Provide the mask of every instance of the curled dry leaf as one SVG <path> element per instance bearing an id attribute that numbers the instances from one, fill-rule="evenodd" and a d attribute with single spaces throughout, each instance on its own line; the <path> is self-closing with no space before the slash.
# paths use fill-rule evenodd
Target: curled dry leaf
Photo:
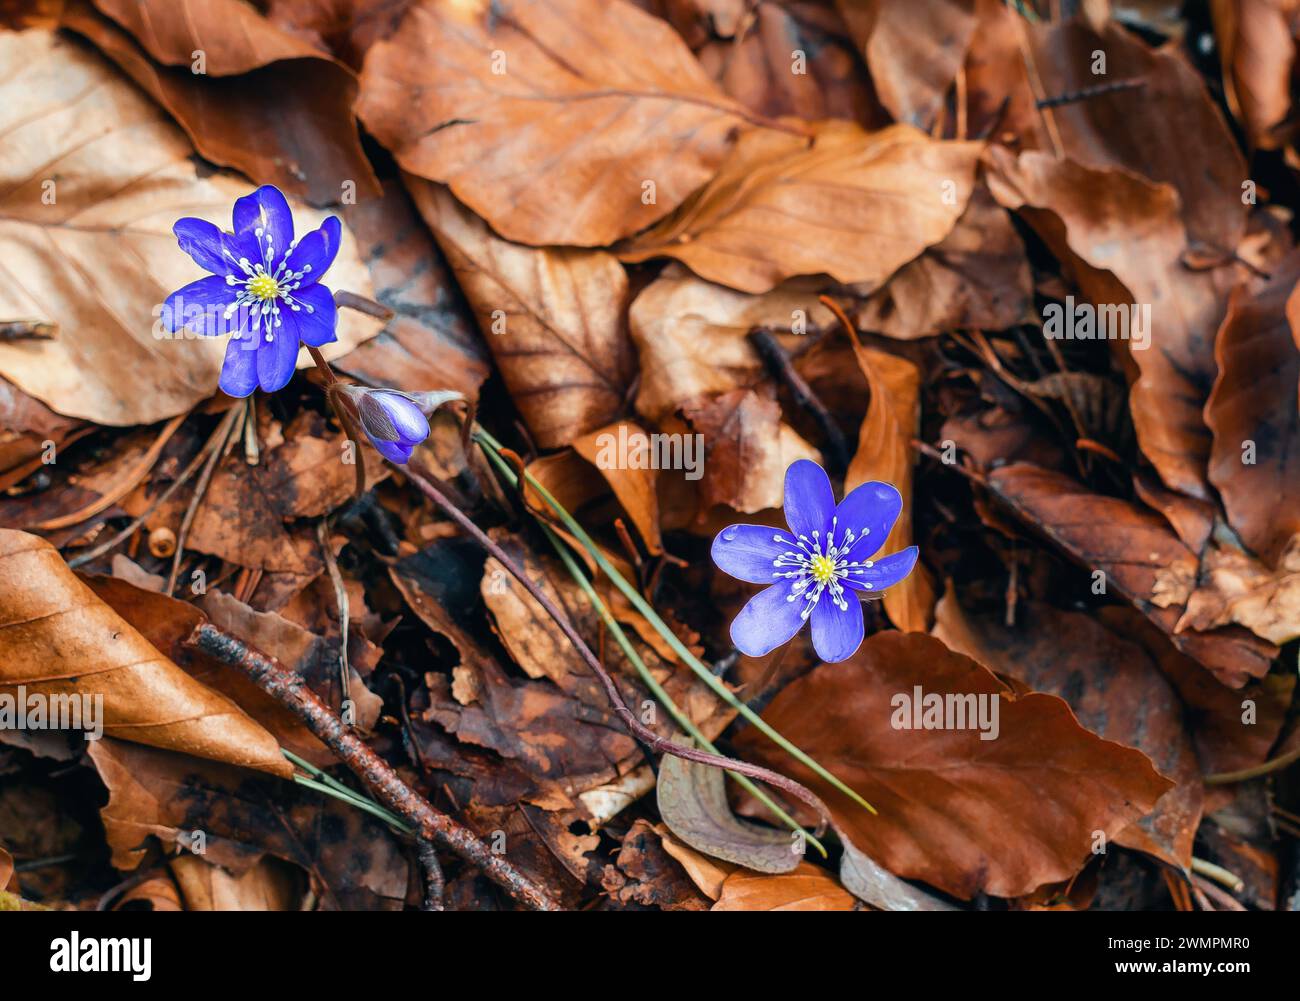
<path id="1" fill-rule="evenodd" d="M 0 33 L 0 132 L 5 133 L 5 155 L 0 162 L 0 237 L 7 248 L 4 273 L 0 277 L 0 319 L 38 317 L 57 326 L 58 336 L 48 341 L 0 343 L 0 375 L 60 413 L 111 425 L 148 423 L 180 414 L 215 392 L 226 341 L 214 338 L 173 342 L 158 339 L 154 329 L 165 296 L 198 277 L 199 268 L 178 250 L 170 227 L 179 216 L 198 216 L 225 228 L 235 199 L 247 193 L 247 184 L 225 174 L 199 175 L 189 143 L 152 103 L 79 42 L 44 30 Z M 348 230 L 330 274 L 333 285 L 367 296 L 372 287 Z M 378 321 L 344 309 L 339 316 L 338 341 L 322 349 L 327 358 L 337 357 L 378 331 Z M 302 209 L 295 213 L 298 228 L 319 226 L 322 216 Z M 311 364 L 304 351 L 300 365 Z"/>
<path id="2" fill-rule="evenodd" d="M 879 551 L 883 556 L 911 546 L 914 502 L 912 488 L 914 464 L 911 441 L 918 431 L 920 418 L 920 371 L 910 361 L 864 346 L 850 333 L 857 362 L 870 388 L 870 400 L 860 428 L 857 448 L 845 477 L 844 495 L 866 482 L 876 480 L 893 484 L 902 496 L 903 508 Z M 927 631 L 934 604 L 934 589 L 924 565 L 918 564 L 902 583 L 888 589 L 882 599 L 887 616 L 903 631 Z"/>
<path id="3" fill-rule="evenodd" d="M 629 263 L 666 255 L 681 261 L 703 278 L 746 292 L 765 293 L 792 276 L 828 274 L 839 282 L 879 285 L 907 261 L 948 235 L 970 199 L 981 144 L 935 141 L 916 129 L 899 124 L 871 134 L 850 123 L 834 122 L 821 125 L 813 141 L 768 129 L 745 133 L 715 177 L 667 219 L 618 250 L 621 258 Z"/>
<path id="4" fill-rule="evenodd" d="M 1245 129 L 1253 147 L 1274 150 L 1287 137 L 1281 133 L 1291 107 L 1290 86 L 1296 51 L 1297 22 L 1295 5 L 1287 0 L 1260 3 L 1255 0 L 1217 0 L 1209 6 L 1213 17 L 1226 101 Z"/>
<path id="5" fill-rule="evenodd" d="M 631 520 L 650 554 L 657 555 L 663 551 L 659 521 L 659 507 L 655 484 L 660 468 L 650 431 L 631 421 L 619 421 L 577 439 L 573 443 L 574 451 L 598 470 Z M 628 454 L 623 454 L 619 442 L 628 442 Z"/>
<path id="6" fill-rule="evenodd" d="M 1108 588 L 1112 586 L 1168 635 L 1177 648 L 1199 661 L 1229 687 L 1241 687 L 1248 679 L 1266 676 L 1278 648 L 1235 627 L 1206 633 L 1176 631 L 1182 608 L 1191 594 L 1198 568 L 1197 560 L 1160 516 L 1122 500 L 1092 493 L 1068 476 L 1023 463 L 1014 463 L 992 471 L 986 480 L 993 491 L 1036 531 L 1040 531 L 1086 569 L 1103 574 Z"/>
<path id="7" fill-rule="evenodd" d="M 1282 555 L 1277 567 L 1270 568 L 1233 545 L 1216 541 L 1203 553 L 1196 589 L 1188 598 L 1185 612 L 1176 629 L 1208 630 L 1231 623 L 1242 625 L 1262 639 L 1280 646 L 1300 636 L 1300 536 L 1295 536 L 1291 545 Z"/>
<path id="8" fill-rule="evenodd" d="M 713 857 L 764 873 L 790 873 L 802 863 L 802 846 L 793 833 L 742 821 L 733 814 L 727 801 L 724 771 L 665 754 L 660 765 L 657 786 L 657 803 L 660 814 L 672 833 L 688 845 Z"/>
<path id="9" fill-rule="evenodd" d="M 0 688 L 12 694 L 18 686 L 49 697 L 102 696 L 104 734 L 286 776 L 292 771 L 273 737 L 230 700 L 190 678 L 77 579 L 53 547 L 38 537 L 0 528 L 0 605 L 4 610 L 0 628 Z"/>
<path id="10" fill-rule="evenodd" d="M 559 248 L 534 249 L 502 240 L 443 188 L 412 177 L 409 187 L 420 211 L 431 228 L 469 300 L 504 379 L 540 447 L 557 448 L 608 423 L 620 413 L 632 378 L 634 361 L 623 319 L 628 281 L 620 263 L 606 252 Z"/>
<path id="11" fill-rule="evenodd" d="M 366 127 L 412 174 L 449 184 L 456 196 L 504 237 L 524 243 L 602 246 L 642 229 L 673 209 L 712 175 L 747 112 L 715 86 L 671 27 L 622 0 L 509 0 L 492 4 L 421 0 L 413 5 L 395 36 L 372 47 L 364 67 L 357 110 Z"/>
<path id="12" fill-rule="evenodd" d="M 987 669 L 926 634 L 887 632 L 873 634 L 849 661 L 820 667 L 784 688 L 763 714 L 766 721 L 848 783 L 880 811 L 874 817 L 749 730 L 737 739 L 744 752 L 811 786 L 827 803 L 838 825 L 871 856 L 899 877 L 921 880 L 962 899 L 979 892 L 1012 897 L 1075 874 L 1091 857 L 1094 830 L 1112 837 L 1147 812 L 1171 785 L 1140 752 L 1100 738 L 1083 728 L 1062 699 L 1036 692 L 1017 697 Z M 965 706 L 996 699 L 999 731 L 997 740 L 983 740 L 978 729 L 895 728 L 902 712 L 908 722 L 920 718 L 914 699 L 918 686 L 925 695 L 966 698 Z"/>

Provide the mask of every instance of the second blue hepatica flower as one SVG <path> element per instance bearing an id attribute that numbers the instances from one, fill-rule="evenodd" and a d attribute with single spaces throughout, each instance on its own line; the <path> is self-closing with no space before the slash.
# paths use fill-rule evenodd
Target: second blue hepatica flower
<path id="1" fill-rule="evenodd" d="M 809 460 L 798 460 L 787 469 L 784 488 L 784 512 L 789 531 L 754 525 L 733 525 L 720 532 L 712 544 L 712 558 L 719 568 L 740 580 L 769 586 L 749 601 L 731 625 L 731 637 L 737 648 L 748 656 L 763 656 L 792 639 L 805 623 L 811 621 L 813 644 L 818 656 L 829 663 L 845 660 L 859 648 L 864 636 L 864 619 L 859 596 L 878 592 L 904 579 L 913 569 L 919 552 L 916 546 L 874 560 L 902 509 L 901 494 L 891 484 L 873 481 L 860 485 L 836 505 L 829 478 L 819 465 Z"/>
<path id="2" fill-rule="evenodd" d="M 172 229 L 181 248 L 211 274 L 172 293 L 163 305 L 162 320 L 172 334 L 184 329 L 203 335 L 234 334 L 227 347 L 219 382 L 221 389 L 233 397 L 247 397 L 258 387 L 272 393 L 287 385 L 295 369 L 300 343 L 318 347 L 336 340 L 337 311 L 331 291 L 319 283 L 338 254 L 342 227 L 337 217 L 330 217 L 318 228 L 295 240 L 292 214 L 286 198 L 277 188 L 267 185 L 234 202 L 232 233 L 199 218 L 181 218 Z"/>

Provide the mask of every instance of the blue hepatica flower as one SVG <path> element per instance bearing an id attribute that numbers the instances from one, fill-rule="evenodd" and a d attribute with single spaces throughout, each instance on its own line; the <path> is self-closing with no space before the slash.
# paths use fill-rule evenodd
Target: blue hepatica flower
<path id="1" fill-rule="evenodd" d="M 819 658 L 830 663 L 845 660 L 855 652 L 864 638 L 864 621 L 859 596 L 879 591 L 904 579 L 915 565 L 919 550 L 914 546 L 873 561 L 903 507 L 899 490 L 887 483 L 870 481 L 851 491 L 837 507 L 827 474 L 815 461 L 798 460 L 787 469 L 784 487 L 784 512 L 789 532 L 757 525 L 733 525 L 720 532 L 712 544 L 712 558 L 718 567 L 734 577 L 751 583 L 771 585 L 750 600 L 731 624 L 731 638 L 739 650 L 750 656 L 762 656 L 787 642 L 811 619 L 813 644 Z"/>
<path id="2" fill-rule="evenodd" d="M 234 334 L 227 348 L 219 382 L 221 389 L 233 397 L 247 397 L 259 386 L 268 393 L 284 388 L 294 373 L 300 342 L 317 347 L 334 341 L 337 316 L 332 292 L 319 283 L 334 260 L 340 246 L 341 225 L 337 217 L 327 218 L 321 227 L 295 240 L 293 220 L 286 198 L 276 187 L 267 185 L 234 202 L 233 233 L 222 232 L 217 226 L 197 218 L 181 218 L 172 229 L 181 248 L 211 274 L 172 293 L 163 305 L 162 320 L 170 333 L 184 329 L 200 335 Z"/>

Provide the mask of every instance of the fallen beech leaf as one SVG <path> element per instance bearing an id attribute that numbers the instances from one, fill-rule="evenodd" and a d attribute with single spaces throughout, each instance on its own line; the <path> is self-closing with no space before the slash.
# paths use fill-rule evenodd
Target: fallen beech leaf
<path id="1" fill-rule="evenodd" d="M 886 0 L 837 0 L 836 4 L 869 69 L 878 96 L 895 120 L 929 130 L 964 62 L 978 22 L 976 16 L 977 0 L 915 0 L 906 4 Z"/>
<path id="2" fill-rule="evenodd" d="M 601 251 L 523 247 L 501 239 L 442 187 L 411 178 L 409 187 L 420 211 L 433 231 L 467 297 L 508 387 L 541 448 L 559 448 L 615 419 L 621 410 L 633 373 L 634 359 L 622 317 L 627 293 L 627 277 L 615 257 Z"/>
<path id="3" fill-rule="evenodd" d="M 357 110 L 367 129 L 392 152 L 405 171 L 448 184 L 457 197 L 507 239 L 529 244 L 605 245 L 640 230 L 673 209 L 712 174 L 725 153 L 733 130 L 750 115 L 736 102 L 717 90 L 675 31 L 622 0 L 516 0 L 473 6 L 449 0 L 423 0 L 413 4 L 395 37 L 375 44 L 365 61 Z"/>
<path id="4" fill-rule="evenodd" d="M 647 820 L 637 819 L 624 837 L 616 858 L 616 867 L 606 865 L 601 882 L 606 894 L 615 902 L 643 907 L 655 907 L 667 911 L 699 911 L 708 909 L 708 904 L 688 876 L 665 849 L 664 840 Z"/>
<path id="5" fill-rule="evenodd" d="M 858 328 L 906 340 L 938 334 L 956 328 L 1002 330 L 1023 322 L 1032 305 L 1032 280 L 1025 248 L 1006 211 L 996 204 L 984 186 L 976 187 L 964 213 L 944 239 L 901 268 L 880 290 L 865 301 L 853 317 Z"/>
<path id="6" fill-rule="evenodd" d="M 1117 844 L 1143 851 L 1182 871 L 1191 866 L 1192 842 L 1201 819 L 1203 791 L 1199 766 L 1183 720 L 1183 706 L 1171 686 L 1141 647 L 1117 635 L 1088 616 L 1033 602 L 1018 602 L 1016 626 L 1008 627 L 996 618 L 963 611 L 950 590 L 938 604 L 934 634 L 952 650 L 967 655 L 1004 677 L 1014 678 L 1034 690 L 1055 695 L 1067 701 L 1080 723 L 1101 737 L 1144 752 L 1163 776 L 1177 783 L 1157 801 L 1154 811 L 1113 836 Z"/>
<path id="7" fill-rule="evenodd" d="M 151 102 L 78 41 L 35 29 L 0 36 L 0 132 L 7 132 L 0 181 L 0 238 L 8 248 L 0 290 L 0 319 L 37 316 L 57 325 L 59 336 L 47 341 L 0 343 L 0 375 L 59 412 L 111 425 L 149 423 L 182 413 L 215 391 L 226 344 L 222 338 L 156 340 L 153 327 L 165 296 L 197 277 L 198 267 L 179 250 L 170 229 L 177 216 L 197 216 L 227 228 L 234 199 L 247 193 L 248 185 L 226 174 L 199 175 L 190 144 Z M 342 247 L 330 273 L 331 285 L 368 296 L 372 287 L 345 228 Z M 346 309 L 339 316 L 338 341 L 322 349 L 327 358 L 337 357 L 378 331 L 378 321 Z M 300 231 L 321 224 L 321 214 L 298 209 L 294 222 Z M 57 200 L 47 205 L 41 195 L 55 189 Z M 56 177 L 58 189 L 42 188 L 43 180 Z M 304 351 L 299 365 L 312 364 Z"/>
<path id="8" fill-rule="evenodd" d="M 1214 33 L 1221 64 L 1225 100 L 1245 129 L 1253 148 L 1277 149 L 1285 137 L 1279 133 L 1290 111 L 1290 80 L 1296 53 L 1295 7 L 1290 3 L 1256 2 L 1252 0 L 1217 0 L 1209 6 L 1214 22 Z"/>
<path id="9" fill-rule="evenodd" d="M 1091 168 L 1032 150 L 1017 157 L 1002 147 L 989 150 L 989 188 L 999 203 L 1024 217 L 1062 261 L 1070 262 L 1083 295 L 1095 307 L 1149 307 L 1145 347 L 1137 340 L 1111 340 L 1111 349 L 1130 358 L 1140 374 L 1131 387 L 1130 404 L 1140 446 L 1169 487 L 1202 499 L 1210 498 L 1204 475 L 1211 442 L 1202 411 L 1216 372 L 1212 341 L 1224 311 L 1231 268 L 1199 273 L 1185 268 L 1180 260 L 1188 244 L 1177 192 L 1167 185 L 1151 183 L 1121 168 Z"/>
<path id="10" fill-rule="evenodd" d="M 858 364 L 870 388 L 870 402 L 860 428 L 857 448 L 845 476 L 844 495 L 868 481 L 883 481 L 894 485 L 902 495 L 903 508 L 879 551 L 883 556 L 904 550 L 913 543 L 913 456 L 911 442 L 918 432 L 920 419 L 920 371 L 908 360 L 863 346 L 854 333 L 849 333 Z M 901 630 L 927 632 L 935 598 L 933 586 L 924 566 L 919 563 L 903 582 L 886 590 L 881 601 L 890 620 Z"/>
<path id="11" fill-rule="evenodd" d="M 39 537 L 0 528 L 0 593 L 5 616 L 0 624 L 0 688 L 13 694 L 18 686 L 46 696 L 102 696 L 104 734 L 288 777 L 292 770 L 272 736 L 227 698 L 196 682 L 165 657 L 74 576 L 55 549 Z"/>
<path id="12" fill-rule="evenodd" d="M 821 666 L 782 689 L 763 718 L 876 806 L 880 815 L 869 815 L 808 770 L 747 730 L 736 741 L 745 754 L 806 783 L 826 801 L 836 821 L 863 850 L 898 877 L 922 880 L 964 900 L 979 892 L 1014 897 L 1045 883 L 1069 878 L 1091 857 L 1094 830 L 1110 837 L 1147 812 L 1171 785 L 1140 752 L 1100 738 L 1082 728 L 1062 699 L 1036 692 L 1016 698 L 990 671 L 926 634 L 887 631 L 871 635 L 850 661 Z M 927 695 L 991 697 L 999 707 L 999 737 L 985 741 L 976 729 L 896 729 L 891 723 L 900 712 L 898 696 L 913 697 L 916 685 Z"/>
<path id="13" fill-rule="evenodd" d="M 136 869 L 150 849 L 152 835 L 166 848 L 186 854 L 201 846 L 204 861 L 221 866 L 237 878 L 254 869 L 270 854 L 306 871 L 321 910 L 401 910 L 411 872 L 404 851 L 387 825 L 350 805 L 292 783 L 270 784 L 265 777 L 213 762 L 198 762 L 175 753 L 107 738 L 90 747 L 89 757 L 110 795 L 100 812 L 114 867 L 124 870 Z"/>
<path id="14" fill-rule="evenodd" d="M 791 464 L 801 458 L 822 462 L 821 453 L 781 420 L 781 408 L 777 402 L 748 389 L 737 389 L 712 399 L 684 404 L 681 411 L 704 443 L 703 476 L 700 482 L 701 509 L 723 504 L 740 513 L 753 513 L 780 507 L 782 503 L 785 473 Z"/>
<path id="15" fill-rule="evenodd" d="M 1225 120 L 1202 79 L 1176 44 L 1155 49 L 1113 20 L 1097 31 L 1078 19 L 1024 27 L 1027 41 L 1048 98 L 1097 86 L 1095 52 L 1104 52 L 1105 81 L 1140 80 L 1142 87 L 1097 94 L 1051 109 L 1065 157 L 1082 165 L 1101 169 L 1116 167 L 1171 186 L 1178 192 L 1178 209 L 1191 240 L 1231 254 L 1244 234 L 1247 208 L 1242 196 L 1242 182 L 1247 176 L 1245 162 Z"/>
<path id="16" fill-rule="evenodd" d="M 413 390 L 454 389 L 473 402 L 490 371 L 490 356 L 467 305 L 458 293 L 449 268 L 399 180 L 385 181 L 382 197 L 365 199 L 343 207 L 342 216 L 356 237 L 360 255 L 369 269 L 377 301 L 395 312 L 381 332 L 338 361 L 335 367 L 377 386 Z"/>
<path id="17" fill-rule="evenodd" d="M 763 296 L 746 295 L 669 268 L 634 299 L 629 311 L 629 327 L 640 361 L 640 379 L 636 405 L 637 412 L 652 421 L 660 421 L 674 413 L 684 401 L 714 397 L 736 388 L 755 388 L 765 380 L 764 365 L 745 335 L 758 326 L 778 331 L 821 329 L 834 321 L 831 312 L 817 300 L 816 292 L 782 288 Z M 798 344 L 798 335 L 791 333 L 778 337 L 788 351 Z"/>
<path id="18" fill-rule="evenodd" d="M 666 754 L 661 761 L 657 785 L 657 805 L 664 822 L 674 835 L 692 847 L 713 857 L 762 873 L 789 873 L 802 863 L 802 843 L 795 840 L 792 832 L 743 822 L 733 814 L 727 801 L 724 771 Z"/>
<path id="19" fill-rule="evenodd" d="M 94 4 L 80 0 L 66 10 L 60 23 L 86 37 L 168 111 L 205 158 L 321 206 L 345 201 L 344 181 L 351 182 L 353 196 L 372 197 L 379 193 L 378 181 L 363 151 L 351 108 L 359 87 L 353 72 L 298 38 L 278 29 L 243 0 L 94 0 Z"/>
<path id="20" fill-rule="evenodd" d="M 1178 648 L 1201 663 L 1226 685 L 1240 688 L 1248 679 L 1266 676 L 1278 648 L 1236 627 L 1207 633 L 1176 632 L 1177 623 L 1196 578 L 1197 560 L 1159 516 L 1120 499 L 1094 494 L 1067 476 L 1023 463 L 1015 463 L 992 471 L 986 480 L 995 493 L 1024 519 L 1088 570 L 1104 572 L 1105 580 L 1166 633 Z M 1172 601 L 1163 600 L 1159 592 L 1162 587 L 1173 587 Z"/>
<path id="21" fill-rule="evenodd" d="M 302 909 L 305 886 L 290 867 L 271 859 L 263 859 L 238 877 L 194 854 L 182 854 L 170 860 L 169 866 L 184 902 L 184 909 L 191 911 L 249 911 L 264 912 L 297 911 Z"/>
<path id="22" fill-rule="evenodd" d="M 1262 639 L 1280 646 L 1300 636 L 1300 535 L 1296 535 L 1275 568 L 1270 568 L 1233 546 L 1215 541 L 1203 555 L 1196 589 L 1188 598 L 1186 609 L 1176 628 L 1180 631 L 1185 629 L 1206 630 L 1236 622 Z"/>
<path id="23" fill-rule="evenodd" d="M 655 556 L 663 551 L 660 533 L 658 499 L 656 489 L 658 455 L 650 431 L 631 421 L 619 421 L 574 440 L 573 447 L 578 454 L 598 469 L 636 528 L 649 553 Z M 625 453 L 619 447 L 620 442 L 628 442 L 628 449 Z M 699 449 L 698 462 L 704 462 L 703 450 Z M 634 461 L 632 452 L 640 456 Z"/>
<path id="24" fill-rule="evenodd" d="M 677 258 L 702 277 L 748 293 L 765 293 L 792 276 L 828 274 L 839 282 L 879 285 L 910 259 L 947 236 L 970 200 L 980 143 L 936 142 L 914 128 L 898 125 L 871 134 L 850 123 L 833 122 L 822 125 L 810 146 L 805 139 L 773 131 L 755 131 L 745 134 L 716 176 L 666 220 L 617 250 L 623 261 L 636 262 L 660 256 Z"/>
<path id="25" fill-rule="evenodd" d="M 666 826 L 658 825 L 655 830 L 660 834 L 664 850 L 679 863 L 701 892 L 711 900 L 716 901 L 721 894 L 722 887 L 727 877 L 738 868 L 733 864 L 714 859 L 703 853 L 697 851 L 675 838 Z"/>
<path id="26" fill-rule="evenodd" d="M 1294 252 L 1274 269 L 1271 280 L 1253 297 L 1244 286 L 1234 292 L 1214 348 L 1219 371 L 1205 408 L 1205 420 L 1214 435 L 1207 474 L 1221 495 L 1231 525 L 1245 543 L 1269 565 L 1277 568 L 1284 551 L 1300 533 L 1300 351 L 1292 332 L 1300 329 L 1300 297 L 1293 291 L 1300 280 L 1300 252 Z"/>
<path id="27" fill-rule="evenodd" d="M 726 92 L 748 108 L 769 117 L 789 115 L 812 121 L 830 118 L 886 124 L 887 118 L 874 96 L 867 71 L 858 58 L 837 12 L 820 4 L 806 3 L 779 4 L 759 3 L 752 10 L 753 22 L 733 38 L 717 26 L 718 12 L 710 12 L 713 33 L 724 37 L 712 38 L 695 50 L 702 66 Z M 792 62 L 801 51 L 805 56 L 801 72 L 792 72 Z"/>
<path id="28" fill-rule="evenodd" d="M 763 875 L 739 870 L 727 877 L 722 886 L 721 894 L 712 911 L 852 911 L 859 908 L 853 896 L 841 887 L 826 871 L 807 862 L 800 862 L 798 868 L 791 872 L 779 875 Z"/>

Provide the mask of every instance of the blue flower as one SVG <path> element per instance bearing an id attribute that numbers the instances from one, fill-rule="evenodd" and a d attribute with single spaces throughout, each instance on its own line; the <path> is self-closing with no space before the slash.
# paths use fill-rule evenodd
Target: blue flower
<path id="1" fill-rule="evenodd" d="M 337 316 L 332 291 L 319 283 L 334 260 L 340 245 L 342 227 L 337 217 L 327 218 L 321 227 L 295 240 L 293 220 L 287 200 L 277 188 L 267 185 L 234 202 L 233 233 L 222 232 L 217 226 L 197 218 L 181 218 L 173 227 L 179 246 L 211 274 L 172 293 L 163 305 L 162 320 L 171 334 L 184 329 L 200 335 L 234 334 L 227 348 L 219 382 L 221 389 L 233 397 L 248 397 L 258 386 L 269 393 L 285 387 L 294 372 L 300 343 L 316 347 L 335 341 Z"/>
<path id="2" fill-rule="evenodd" d="M 761 657 L 787 642 L 811 619 L 813 647 L 824 662 L 839 662 L 855 653 L 864 638 L 864 620 L 858 593 L 877 592 L 904 579 L 914 567 L 919 552 L 915 545 L 877 560 L 871 559 L 886 539 L 901 510 L 903 500 L 894 485 L 875 481 L 862 484 L 836 505 L 828 476 L 816 462 L 799 459 L 786 470 L 783 507 L 789 532 L 753 525 L 733 525 L 720 532 L 712 544 L 712 558 L 718 567 L 732 576 L 751 583 L 771 585 L 750 600 L 731 624 L 731 638 L 742 654 Z"/>

